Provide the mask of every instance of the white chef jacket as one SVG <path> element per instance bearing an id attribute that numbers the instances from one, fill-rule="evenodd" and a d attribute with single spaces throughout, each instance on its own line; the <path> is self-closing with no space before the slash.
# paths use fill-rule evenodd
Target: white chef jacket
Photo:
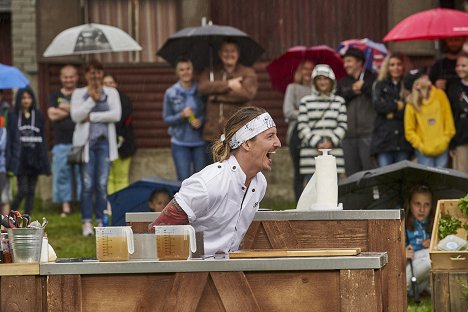
<path id="1" fill-rule="evenodd" d="M 204 241 L 205 255 L 213 255 L 218 251 L 226 252 L 238 250 L 241 241 L 252 221 L 259 206 L 259 203 L 265 194 L 267 184 L 265 176 L 260 172 L 253 178 L 248 189 L 245 185 L 246 176 L 240 167 L 235 157 L 231 155 L 229 159 L 223 162 L 218 162 L 208 166 L 201 171 L 183 181 L 180 191 L 173 197 L 188 216 L 188 220 L 195 230 L 204 232 Z"/>

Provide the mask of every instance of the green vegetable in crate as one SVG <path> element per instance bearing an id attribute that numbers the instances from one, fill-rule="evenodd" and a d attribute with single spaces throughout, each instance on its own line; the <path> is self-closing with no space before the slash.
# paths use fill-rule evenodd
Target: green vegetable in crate
<path id="1" fill-rule="evenodd" d="M 463 198 L 462 198 L 458 201 L 458 205 L 460 209 L 463 214 L 468 216 L 468 194 Z"/>
<path id="2" fill-rule="evenodd" d="M 438 227 L 439 233 L 439 238 L 442 239 L 451 234 L 455 234 L 459 228 L 461 228 L 462 224 L 461 221 L 456 218 L 449 215 L 442 215 L 440 220 L 439 223 L 439 229 Z"/>

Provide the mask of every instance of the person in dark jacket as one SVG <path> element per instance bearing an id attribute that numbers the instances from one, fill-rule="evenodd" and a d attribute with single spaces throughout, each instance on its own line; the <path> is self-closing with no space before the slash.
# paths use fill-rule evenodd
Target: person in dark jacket
<path id="1" fill-rule="evenodd" d="M 468 173 L 468 54 L 464 53 L 457 58 L 456 71 L 459 79 L 451 84 L 447 92 L 451 106 L 456 129 L 456 133 L 450 144 L 450 155 L 453 159 L 453 168 L 463 172 Z"/>
<path id="2" fill-rule="evenodd" d="M 374 85 L 373 92 L 373 104 L 377 114 L 373 134 L 371 146 L 371 154 L 375 155 L 378 163 L 379 167 L 385 166 L 400 161 L 409 159 L 412 153 L 412 148 L 405 138 L 403 119 L 404 120 L 405 98 L 408 92 L 404 89 L 402 81 L 405 73 L 405 65 L 407 57 L 400 53 L 394 53 L 386 57 L 383 63 L 377 80 Z"/>
<path id="3" fill-rule="evenodd" d="M 79 77 L 76 67 L 72 65 L 64 65 L 60 71 L 60 76 L 61 88 L 50 94 L 47 112 L 48 116 L 53 128 L 54 140 L 52 150 L 52 202 L 61 204 L 62 211 L 61 216 L 65 217 L 71 213 L 71 201 L 74 199 L 79 200 L 81 191 L 81 177 L 78 165 L 69 165 L 67 162 L 67 156 L 71 149 L 75 124 L 71 119 L 70 114 L 70 106 L 71 96 L 77 85 Z"/>
<path id="4" fill-rule="evenodd" d="M 129 97 L 119 90 L 118 90 L 121 103 L 122 115 L 120 121 L 116 123 L 117 141 L 119 157 L 111 163 L 111 166 L 109 174 L 108 189 L 108 194 L 111 194 L 120 190 L 129 185 L 129 174 L 132 156 L 136 153 L 136 148 L 134 138 L 132 120 L 133 106 Z M 118 89 L 118 88 L 118 84 L 113 76 L 109 74 L 104 76 L 103 81 L 104 86 L 111 87 Z"/>
<path id="5" fill-rule="evenodd" d="M 375 161 L 371 156 L 370 148 L 376 113 L 372 103 L 372 86 L 376 77 L 374 74 L 366 70 L 364 65 L 365 61 L 365 56 L 362 51 L 353 47 L 349 47 L 343 56 L 344 64 L 347 75 L 338 82 L 337 93 L 345 99 L 347 110 L 347 132 L 342 144 L 345 162 L 345 174 L 349 176 L 359 171 L 372 169 L 376 167 Z"/>
<path id="6" fill-rule="evenodd" d="M 431 81 L 434 86 L 445 91 L 448 90 L 449 86 L 452 82 L 457 80 L 457 75 L 455 69 L 458 54 L 462 51 L 463 46 L 466 40 L 466 38 L 462 36 L 458 37 L 449 37 L 444 40 L 446 51 L 445 57 L 438 59 L 433 65 L 430 69 L 429 76 Z"/>
<path id="7" fill-rule="evenodd" d="M 35 193 L 35 189 L 39 175 L 50 175 L 50 165 L 47 152 L 47 146 L 44 134 L 44 116 L 37 108 L 35 97 L 33 92 L 28 86 L 27 88 L 19 89 L 16 96 L 16 102 L 14 110 L 8 118 L 7 139 L 7 146 L 6 165 L 7 171 L 12 172 L 17 178 L 18 190 L 11 206 L 11 210 L 18 210 L 19 206 L 23 200 L 25 200 L 24 213 L 31 214 L 33 207 Z"/>

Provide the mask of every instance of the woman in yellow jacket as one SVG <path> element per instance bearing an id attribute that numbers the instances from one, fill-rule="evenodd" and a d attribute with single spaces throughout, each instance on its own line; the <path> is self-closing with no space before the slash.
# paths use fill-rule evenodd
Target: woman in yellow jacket
<path id="1" fill-rule="evenodd" d="M 447 167 L 448 161 L 448 148 L 451 140 L 455 133 L 454 123 L 449 101 L 447 97 L 443 91 L 433 86 L 424 70 L 412 70 L 404 77 L 404 87 L 412 91 L 407 98 L 408 105 L 406 107 L 404 119 L 405 136 L 415 150 L 418 163 L 429 166 L 442 168 Z"/>

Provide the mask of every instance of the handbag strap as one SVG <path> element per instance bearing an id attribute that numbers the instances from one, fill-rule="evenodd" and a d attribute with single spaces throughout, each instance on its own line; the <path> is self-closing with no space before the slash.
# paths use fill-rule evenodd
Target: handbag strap
<path id="1" fill-rule="evenodd" d="M 319 119 L 318 118 L 310 128 L 313 129 L 319 121 L 323 120 L 323 118 L 325 114 L 331 106 L 332 101 L 330 100 L 329 99 L 328 104 L 329 104 L 327 108 L 323 110 L 321 115 Z"/>

